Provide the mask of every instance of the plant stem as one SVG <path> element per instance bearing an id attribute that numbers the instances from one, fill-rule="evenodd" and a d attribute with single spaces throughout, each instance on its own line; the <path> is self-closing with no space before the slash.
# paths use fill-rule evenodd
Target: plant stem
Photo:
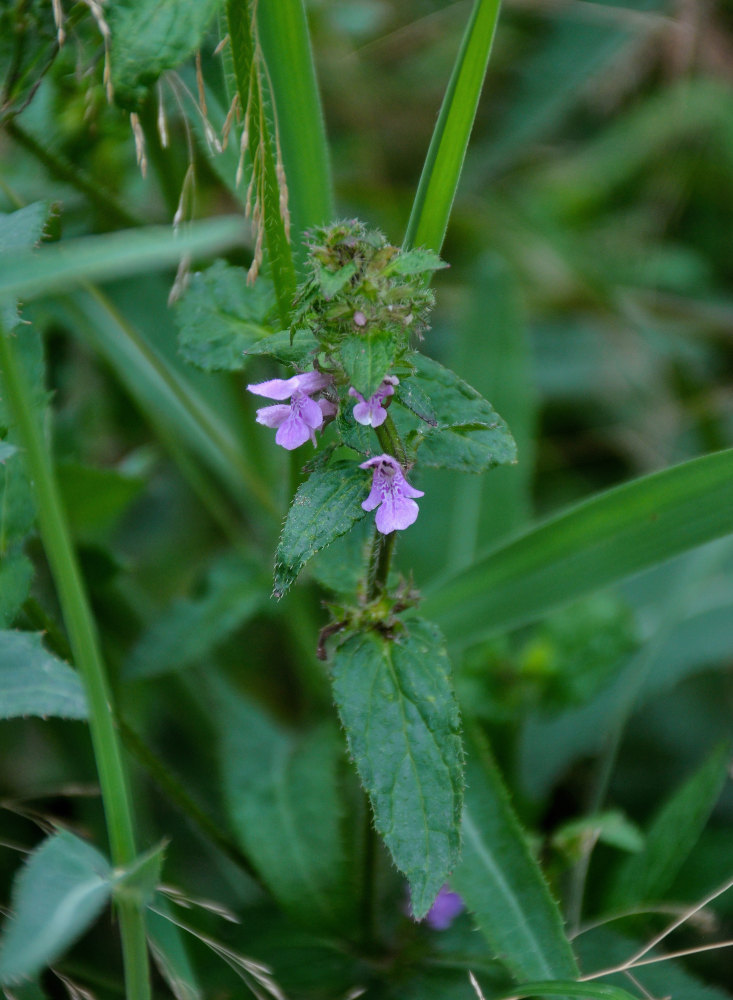
<path id="1" fill-rule="evenodd" d="M 5 389 L 25 450 L 25 455 L 36 498 L 41 536 L 57 591 L 75 662 L 81 674 L 88 704 L 90 733 L 98 772 L 113 865 L 126 866 L 134 860 L 136 851 L 130 798 L 112 706 L 112 698 L 100 652 L 98 639 L 53 472 L 51 459 L 44 440 L 38 416 L 34 413 L 26 377 L 15 355 L 13 336 L 0 326 L 0 355 Z M 134 899 L 118 900 L 126 985 L 128 1000 L 147 1000 L 151 997 L 143 906 Z"/>

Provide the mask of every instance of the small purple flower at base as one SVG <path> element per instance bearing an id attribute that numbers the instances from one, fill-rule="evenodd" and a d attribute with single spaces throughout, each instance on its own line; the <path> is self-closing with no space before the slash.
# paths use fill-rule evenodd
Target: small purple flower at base
<path id="1" fill-rule="evenodd" d="M 394 394 L 394 386 L 399 385 L 399 379 L 393 376 L 386 376 L 377 390 L 367 401 L 353 386 L 349 390 L 349 395 L 356 398 L 360 401 L 354 406 L 353 413 L 354 418 L 360 425 L 377 427 L 387 419 L 387 411 L 382 405 L 383 401 Z"/>
<path id="2" fill-rule="evenodd" d="M 419 510 L 414 498 L 423 496 L 424 492 L 415 489 L 407 482 L 399 462 L 391 456 L 383 454 L 361 463 L 360 468 L 365 469 L 373 468 L 374 474 L 371 490 L 368 497 L 361 505 L 364 510 L 371 511 L 378 507 L 375 520 L 377 529 L 384 534 L 409 527 L 417 518 Z"/>
<path id="3" fill-rule="evenodd" d="M 445 884 L 440 890 L 435 901 L 423 920 L 434 930 L 444 930 L 448 928 L 456 917 L 466 908 L 460 895 L 454 892 Z"/>
<path id="4" fill-rule="evenodd" d="M 324 417 L 332 416 L 335 408 L 326 400 L 313 401 L 311 395 L 328 386 L 330 379 L 318 372 L 312 371 L 286 379 L 275 379 L 247 386 L 248 390 L 254 394 L 277 400 L 290 399 L 290 403 L 260 408 L 256 414 L 256 422 L 271 428 L 277 428 L 276 443 L 288 450 L 293 450 L 310 439 L 315 446 L 315 430 L 322 428 Z"/>

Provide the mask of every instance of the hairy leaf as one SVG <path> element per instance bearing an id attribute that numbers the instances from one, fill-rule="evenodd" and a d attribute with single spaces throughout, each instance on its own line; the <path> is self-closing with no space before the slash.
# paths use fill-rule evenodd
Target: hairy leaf
<path id="1" fill-rule="evenodd" d="M 435 251 L 430 249 L 419 248 L 404 251 L 393 259 L 387 269 L 388 274 L 410 275 L 436 271 L 449 266 Z"/>
<path id="2" fill-rule="evenodd" d="M 40 634 L 12 631 L 0 631 L 0 718 L 7 718 L 30 715 L 46 717 L 51 716 L 74 719 L 85 719 L 87 715 L 86 697 L 80 677 L 69 665 L 50 654 L 42 647 Z"/>
<path id="3" fill-rule="evenodd" d="M 608 910 L 625 910 L 642 903 L 657 901 L 669 886 L 699 838 L 724 785 L 730 764 L 730 745 L 724 744 L 717 747 L 697 772 L 675 791 L 656 816 L 647 832 L 644 849 L 623 862 L 613 878 L 608 897 Z"/>
<path id="4" fill-rule="evenodd" d="M 370 630 L 350 635 L 335 651 L 332 671 L 335 698 L 354 761 L 373 808 L 376 829 L 383 836 L 397 867 L 406 875 L 411 888 L 412 911 L 418 919 L 425 915 L 457 861 L 460 847 L 459 829 L 463 787 L 462 760 L 458 710 L 451 685 L 449 664 L 439 631 L 428 622 L 412 619 L 391 638 Z"/>
<path id="5" fill-rule="evenodd" d="M 59 831 L 47 839 L 30 856 L 14 881 L 12 899 L 13 914 L 4 927 L 0 945 L 0 983 L 11 983 L 22 977 L 32 976 L 58 957 L 92 924 L 104 908 L 110 897 L 112 872 L 108 861 L 97 849 L 67 831 Z"/>
<path id="6" fill-rule="evenodd" d="M 181 354 L 189 362 L 206 371 L 242 369 L 246 362 L 245 353 L 270 332 L 268 324 L 274 313 L 275 299 L 271 283 L 261 277 L 252 285 L 248 285 L 245 269 L 231 266 L 218 260 L 213 266 L 194 275 L 186 292 L 179 301 L 176 310 L 176 321 L 179 328 L 178 341 Z"/>
<path id="7" fill-rule="evenodd" d="M 481 395 L 453 372 L 424 355 L 415 352 L 407 357 L 417 370 L 414 378 L 420 391 L 426 396 L 439 424 L 434 429 L 422 422 L 413 435 L 414 445 L 419 448 L 419 460 L 421 464 L 472 472 L 480 472 L 498 465 L 516 462 L 516 446 L 506 424 Z M 403 392 L 408 391 L 412 380 L 408 380 Z"/>
<path id="8" fill-rule="evenodd" d="M 461 861 L 451 879 L 451 885 L 463 898 L 496 955 L 519 980 L 533 978 L 572 978 L 579 974 L 572 951 L 564 932 L 559 909 L 551 897 L 542 873 L 531 855 L 496 766 L 483 742 L 475 736 L 469 743 L 466 776 L 466 798 L 463 814 L 463 848 Z"/>
<path id="9" fill-rule="evenodd" d="M 343 341 L 339 349 L 339 357 L 350 379 L 351 385 L 367 399 L 376 392 L 384 378 L 389 372 L 395 353 L 394 336 L 387 331 L 377 331 L 367 336 L 357 333 L 350 336 Z"/>
<path id="10" fill-rule="evenodd" d="M 111 52 L 112 80 L 116 102 L 123 107 L 135 110 L 144 98 L 147 91 L 165 71 L 176 68 L 200 46 L 212 17 L 221 5 L 222 0 L 118 0 L 110 6 Z"/>
<path id="11" fill-rule="evenodd" d="M 352 462 L 338 461 L 324 469 L 317 469 L 297 490 L 283 528 L 276 555 L 274 583 L 274 595 L 279 598 L 283 596 L 295 581 L 302 568 L 312 556 L 349 530 L 353 524 L 366 515 L 360 504 L 366 499 L 369 488 L 369 476 Z"/>
<path id="12" fill-rule="evenodd" d="M 21 250 L 27 250 L 37 245 L 40 241 L 50 213 L 50 204 L 42 201 L 33 203 L 12 213 L 0 213 L 0 256 L 9 256 Z"/>

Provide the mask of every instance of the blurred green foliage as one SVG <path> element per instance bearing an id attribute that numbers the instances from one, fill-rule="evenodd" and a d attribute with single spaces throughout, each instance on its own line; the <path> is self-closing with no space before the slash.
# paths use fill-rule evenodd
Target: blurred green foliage
<path id="1" fill-rule="evenodd" d="M 469 968 L 490 998 L 511 985 L 466 914 L 442 935 L 406 916 L 404 885 L 371 835 L 363 800 L 334 734 L 327 676 L 315 653 L 324 601 L 361 551 L 356 532 L 316 557 L 313 572 L 278 605 L 264 597 L 281 522 L 298 476 L 256 428 L 244 384 L 276 374 L 266 359 L 240 356 L 274 301 L 262 278 L 262 310 L 243 321 L 225 286 L 220 314 L 207 320 L 197 291 L 232 274 L 204 255 L 173 271 L 60 290 L 22 310 L 45 335 L 46 383 L 54 407 L 48 428 L 134 764 L 135 802 L 146 843 L 170 836 L 163 878 L 240 915 L 236 925 L 207 905 L 174 911 L 199 934 L 178 966 L 211 997 L 236 995 L 235 953 L 268 963 L 285 994 L 298 1000 L 352 996 L 470 1000 Z M 506 0 L 442 257 L 451 265 L 435 277 L 436 312 L 422 348 L 488 397 L 515 433 L 520 463 L 460 482 L 450 469 L 423 470 L 420 530 L 401 537 L 398 558 L 422 587 L 464 568 L 539 518 L 635 477 L 733 445 L 733 15 L 724 3 L 678 0 Z M 574 933 L 627 907 L 637 912 L 574 938 L 583 972 L 613 965 L 644 945 L 677 913 L 732 877 L 733 794 L 724 777 L 733 695 L 733 548 L 724 538 L 465 650 L 456 637 L 455 684 L 464 719 L 487 735 L 516 808 Z M 106 99 L 104 25 L 85 4 L 64 3 L 66 38 L 61 46 L 50 2 L 14 0 L 0 11 L 0 212 L 44 201 L 57 206 L 48 241 L 152 224 L 241 212 L 247 183 L 236 186 L 239 135 L 221 136 L 231 99 L 216 47 L 221 37 L 213 5 L 150 74 L 120 66 L 138 115 L 133 136 L 128 113 Z M 338 217 L 361 217 L 399 245 L 470 3 L 433 0 L 313 0 L 307 6 L 331 156 Z M 0 874 L 4 902 L 21 857 L 56 820 L 105 842 L 86 733 L 78 721 L 5 720 L 0 727 Z M 0 582 L 1 624 L 43 633 L 49 651 L 69 656 L 44 555 L 18 510 L 25 484 L 16 454 L 4 451 Z M 633 973 L 655 995 L 723 999 L 733 980 L 730 952 L 712 951 L 688 961 L 664 962 Z M 99 927 L 58 966 L 100 997 L 119 996 L 115 949 Z M 733 938 L 730 892 L 676 932 L 675 949 Z M 204 321 L 221 333 L 221 354 L 209 375 L 193 369 Z M 657 859 L 677 853 L 648 899 L 635 872 L 650 848 Z M 305 774 L 333 809 L 325 832 L 305 798 Z M 261 799 L 264 829 L 232 798 L 241 787 Z M 226 257 L 239 270 L 252 263 L 254 235 Z M 675 802 L 689 821 L 677 844 L 669 841 Z M 35 340 L 25 340 L 38 391 L 44 390 Z M 193 61 L 176 66 L 201 39 L 201 89 Z M 370 911 L 356 916 L 345 898 L 351 891 Z M 45 973 L 44 995 L 59 996 L 59 981 Z M 532 885 L 539 910 L 548 905 L 545 885 Z M 300 846 L 291 825 L 314 826 Z M 166 300 L 173 288 L 180 335 Z M 263 736 L 254 742 L 253 704 Z M 2 410 L 3 439 L 14 437 Z"/>

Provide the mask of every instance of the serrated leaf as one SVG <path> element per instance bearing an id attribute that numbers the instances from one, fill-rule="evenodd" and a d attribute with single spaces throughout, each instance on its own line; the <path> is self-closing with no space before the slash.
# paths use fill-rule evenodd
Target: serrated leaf
<path id="1" fill-rule="evenodd" d="M 415 433 L 414 441 L 419 450 L 420 464 L 471 472 L 482 472 L 497 465 L 510 464 L 516 462 L 516 446 L 507 425 L 482 396 L 453 372 L 426 356 L 416 352 L 408 356 L 416 369 L 415 380 L 419 389 L 427 398 L 438 421 L 437 428 L 426 428 L 422 424 Z"/>
<path id="2" fill-rule="evenodd" d="M 106 858 L 95 848 L 67 831 L 60 831 L 47 839 L 30 855 L 14 881 L 11 906 L 13 914 L 4 926 L 0 946 L 0 983 L 11 983 L 23 977 L 32 976 L 58 957 L 91 926 L 108 902 L 111 892 L 111 868 Z"/>
<path id="3" fill-rule="evenodd" d="M 176 68 L 201 45 L 209 23 L 223 0 L 118 0 L 110 8 L 111 51 L 112 81 L 116 103 L 135 111 L 148 90 L 165 71 Z"/>
<path id="4" fill-rule="evenodd" d="M 73 719 L 85 719 L 87 715 L 86 697 L 80 677 L 70 666 L 45 650 L 41 643 L 41 634 L 13 631 L 0 631 L 0 719 L 30 715 L 43 717 L 50 716 Z"/>
<path id="5" fill-rule="evenodd" d="M 462 858 L 451 879 L 451 887 L 461 895 L 496 955 L 519 980 L 535 978 L 557 979 L 577 977 L 578 970 L 570 945 L 564 932 L 559 909 L 551 897 L 542 873 L 529 851 L 524 834 L 515 815 L 497 768 L 484 743 L 474 735 L 469 744 L 466 772 L 466 792 L 462 823 L 463 835 Z"/>
<path id="6" fill-rule="evenodd" d="M 227 555 L 215 563 L 210 572 L 205 593 L 200 599 L 177 599 L 154 623 L 133 648 L 125 668 L 125 676 L 129 679 L 149 678 L 184 669 L 206 658 L 210 651 L 240 627 L 263 607 L 265 582 L 259 569 L 236 556 Z"/>
<path id="7" fill-rule="evenodd" d="M 33 567 L 29 560 L 22 552 L 12 551 L 4 555 L 0 562 L 0 627 L 8 626 L 12 623 L 18 611 L 28 595 L 33 577 Z"/>
<path id="8" fill-rule="evenodd" d="M 422 421 L 432 426 L 438 426 L 439 421 L 432 404 L 426 393 L 422 391 L 416 379 L 411 378 L 405 381 L 400 382 L 395 391 L 395 399 L 414 414 Z"/>
<path id="9" fill-rule="evenodd" d="M 287 516 L 277 549 L 274 582 L 274 595 L 281 598 L 293 584 L 303 567 L 312 556 L 349 530 L 365 513 L 361 506 L 369 491 L 369 476 L 352 462 L 338 461 L 327 468 L 313 472 L 305 483 L 298 488 Z"/>
<path id="10" fill-rule="evenodd" d="M 389 372 L 394 359 L 395 349 L 394 335 L 387 331 L 375 331 L 368 335 L 357 333 L 346 338 L 339 346 L 339 358 L 350 380 L 351 385 L 367 399 L 377 391 L 383 379 Z"/>
<path id="11" fill-rule="evenodd" d="M 449 266 L 434 250 L 423 248 L 418 248 L 401 252 L 390 264 L 387 269 L 387 274 L 409 275 L 420 274 L 428 271 L 432 272 Z"/>
<path id="12" fill-rule="evenodd" d="M 659 812 L 648 828 L 644 850 L 625 860 L 616 873 L 608 893 L 608 907 L 611 911 L 628 909 L 639 904 L 658 900 L 669 886 L 699 838 L 724 785 L 730 762 L 730 745 L 724 744 L 717 747 L 697 772 L 675 791 Z"/>
<path id="13" fill-rule="evenodd" d="M 22 456 L 12 444 L 1 442 L 5 447 L 13 450 L 0 464 L 0 536 L 2 547 L 5 548 L 15 542 L 19 542 L 30 532 L 35 520 L 35 503 L 30 483 L 26 474 Z"/>
<path id="14" fill-rule="evenodd" d="M 275 308 L 275 297 L 271 283 L 260 277 L 253 286 L 248 284 L 246 270 L 231 266 L 220 260 L 205 271 L 194 274 L 188 288 L 176 307 L 176 322 L 179 328 L 178 341 L 180 353 L 188 362 L 206 371 L 228 370 L 232 371 L 241 370 L 246 362 L 245 353 L 270 332 L 269 323 Z"/>
<path id="15" fill-rule="evenodd" d="M 279 725 L 259 706 L 221 682 L 208 684 L 216 699 L 216 717 L 220 740 L 220 758 L 226 799 L 236 838 L 282 907 L 306 925 L 341 929 L 350 916 L 354 897 L 348 873 L 341 824 L 344 807 L 340 800 L 338 772 L 344 749 L 335 729 L 325 725 L 301 737 Z"/>
<path id="16" fill-rule="evenodd" d="M 354 262 L 350 262 L 334 272 L 320 265 L 317 269 L 317 280 L 321 291 L 324 297 L 328 300 L 332 298 L 341 291 L 357 271 L 357 266 Z"/>
<path id="17" fill-rule="evenodd" d="M 27 250 L 37 246 L 40 241 L 50 213 L 50 207 L 48 203 L 42 201 L 33 203 L 12 213 L 0 213 L 0 256 L 9 256 L 20 250 Z"/>
<path id="18" fill-rule="evenodd" d="M 282 330 L 264 337 L 248 348 L 245 352 L 247 356 L 268 356 L 272 357 L 281 363 L 303 368 L 310 368 L 313 355 L 318 351 L 318 343 L 308 330 L 296 330 L 292 338 L 289 330 Z"/>
<path id="19" fill-rule="evenodd" d="M 335 699 L 359 775 L 371 801 L 376 829 L 383 836 L 395 863 L 409 880 L 413 912 L 418 919 L 424 917 L 457 861 L 460 847 L 460 819 L 463 787 L 462 758 L 458 710 L 450 681 L 450 667 L 438 629 L 429 623 L 413 619 L 392 639 L 372 630 L 351 635 L 338 648 L 333 657 L 332 673 Z"/>

